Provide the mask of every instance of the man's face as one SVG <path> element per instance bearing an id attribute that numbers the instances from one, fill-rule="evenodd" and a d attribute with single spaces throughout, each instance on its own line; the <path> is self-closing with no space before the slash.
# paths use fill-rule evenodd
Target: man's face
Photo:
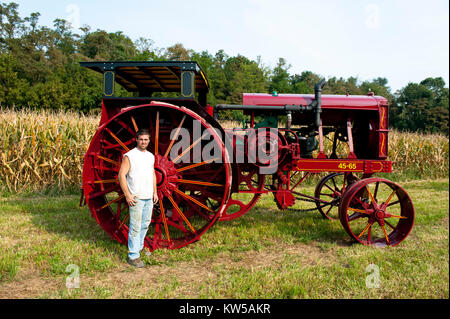
<path id="1" fill-rule="evenodd" d="M 149 135 L 144 134 L 137 137 L 137 147 L 142 150 L 148 149 L 147 148 L 150 141 L 150 139 Z"/>

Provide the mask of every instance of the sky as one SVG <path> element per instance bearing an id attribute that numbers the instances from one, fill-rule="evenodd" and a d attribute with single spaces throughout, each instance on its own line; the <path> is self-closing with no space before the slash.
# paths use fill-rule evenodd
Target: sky
<path id="1" fill-rule="evenodd" d="M 264 66 L 273 68 L 281 57 L 290 65 L 289 74 L 299 74 L 304 71 L 311 71 L 327 79 L 331 77 L 355 77 L 360 81 L 370 81 L 378 77 L 386 77 L 393 93 L 411 82 L 417 83 L 428 77 L 442 77 L 449 85 L 449 0 L 371 0 L 323 0 L 317 1 L 295 0 L 230 0 L 224 1 L 208 0 L 149 0 L 145 1 L 127 0 L 67 0 L 53 1 L 14 0 L 19 4 L 19 12 L 22 18 L 33 12 L 40 12 L 39 25 L 53 26 L 53 20 L 60 18 L 71 22 L 75 32 L 82 32 L 76 29 L 87 24 L 93 31 L 99 29 L 111 32 L 121 31 L 133 40 L 143 37 L 152 40 L 155 48 L 166 48 L 178 43 L 197 52 L 206 51 L 213 55 L 221 49 L 229 56 L 242 55 L 255 61 L 259 56 Z"/>

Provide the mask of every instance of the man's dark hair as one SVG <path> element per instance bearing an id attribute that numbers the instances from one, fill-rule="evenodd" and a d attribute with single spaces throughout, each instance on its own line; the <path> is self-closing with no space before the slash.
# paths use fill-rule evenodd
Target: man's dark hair
<path id="1" fill-rule="evenodd" d="M 143 135 L 147 135 L 150 136 L 150 131 L 147 129 L 139 129 L 136 134 L 136 139 L 140 138 L 139 137 L 139 136 Z"/>

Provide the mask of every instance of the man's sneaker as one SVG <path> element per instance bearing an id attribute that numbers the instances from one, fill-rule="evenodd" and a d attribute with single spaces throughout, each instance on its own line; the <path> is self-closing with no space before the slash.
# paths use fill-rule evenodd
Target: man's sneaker
<path id="1" fill-rule="evenodd" d="M 129 257 L 127 257 L 127 260 L 128 264 L 137 268 L 143 268 L 144 266 L 144 264 L 140 258 L 132 259 L 134 260 L 129 259 Z"/>

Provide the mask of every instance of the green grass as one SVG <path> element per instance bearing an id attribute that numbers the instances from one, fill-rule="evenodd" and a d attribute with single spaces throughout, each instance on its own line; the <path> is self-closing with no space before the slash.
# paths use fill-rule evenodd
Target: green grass
<path id="1" fill-rule="evenodd" d="M 449 183 L 447 179 L 399 182 L 409 193 L 414 202 L 416 214 L 415 225 L 409 237 L 398 246 L 379 249 L 352 243 L 339 221 L 324 220 L 317 211 L 308 212 L 278 211 L 271 195 L 264 195 L 250 212 L 235 220 L 218 223 L 204 234 L 200 241 L 178 250 L 156 250 L 151 257 L 144 257 L 147 267 L 143 269 L 131 269 L 125 262 L 127 248 L 110 239 L 91 216 L 87 207 L 78 207 L 80 194 L 68 193 L 62 194 L 48 193 L 0 196 L 0 298 L 276 298 L 449 298 Z M 80 275 L 80 288 L 67 289 L 68 265 L 77 265 Z M 368 288 L 365 281 L 372 273 L 367 271 L 371 264 L 379 268 L 380 288 Z M 306 186 L 305 192 L 313 193 L 313 186 Z"/>

